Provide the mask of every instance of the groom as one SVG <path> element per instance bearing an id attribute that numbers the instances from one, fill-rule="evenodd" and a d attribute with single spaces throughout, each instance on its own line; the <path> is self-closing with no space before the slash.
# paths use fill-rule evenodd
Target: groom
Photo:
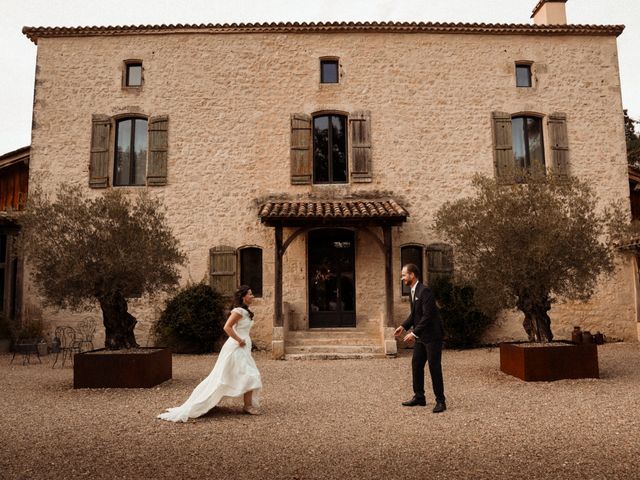
<path id="1" fill-rule="evenodd" d="M 413 326 L 413 331 L 408 333 L 404 336 L 404 342 L 410 345 L 415 343 L 413 351 L 412 370 L 414 397 L 410 400 L 403 402 L 403 406 L 426 406 L 424 387 L 424 366 L 428 362 L 429 370 L 436 402 L 433 413 L 440 413 L 446 410 L 441 362 L 444 327 L 436 303 L 434 293 L 417 280 L 420 274 L 418 267 L 413 264 L 407 264 L 402 269 L 402 281 L 406 286 L 411 288 L 411 313 L 402 325 L 395 330 L 394 335 L 399 338 Z"/>

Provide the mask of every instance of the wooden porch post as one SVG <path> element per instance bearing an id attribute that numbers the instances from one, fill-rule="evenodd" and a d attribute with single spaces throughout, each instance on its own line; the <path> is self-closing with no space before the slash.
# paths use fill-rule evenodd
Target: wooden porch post
<path id="1" fill-rule="evenodd" d="M 386 312 L 385 327 L 393 327 L 393 303 L 394 299 L 393 276 L 392 270 L 393 266 L 392 261 L 392 234 L 390 225 L 384 225 L 383 228 L 385 259 L 385 278 L 386 300 Z"/>
<path id="2" fill-rule="evenodd" d="M 283 327 L 283 315 L 282 292 L 283 277 L 282 272 L 283 248 L 283 226 L 279 224 L 275 226 L 275 268 L 274 291 L 274 327 Z"/>

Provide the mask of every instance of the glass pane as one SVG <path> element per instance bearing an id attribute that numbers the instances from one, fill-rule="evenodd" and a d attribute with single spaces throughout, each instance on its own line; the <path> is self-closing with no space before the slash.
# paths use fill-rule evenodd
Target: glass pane
<path id="1" fill-rule="evenodd" d="M 346 144 L 346 137 L 345 118 L 340 116 L 331 116 L 332 126 L 332 158 L 333 176 L 332 181 L 337 182 L 346 182 L 347 178 Z"/>
<path id="2" fill-rule="evenodd" d="M 130 171 L 131 165 L 130 161 L 131 153 L 131 136 L 132 120 L 119 121 L 117 125 L 117 137 L 116 148 L 114 182 L 115 185 L 128 185 L 130 182 Z"/>
<path id="3" fill-rule="evenodd" d="M 542 131 L 542 123 L 540 118 L 532 117 L 527 117 L 527 124 L 529 147 L 530 165 L 536 164 L 540 165 L 544 165 L 544 153 Z"/>
<path id="4" fill-rule="evenodd" d="M 140 86 L 142 83 L 142 64 L 131 64 L 127 66 L 127 86 Z"/>
<path id="5" fill-rule="evenodd" d="M 516 85 L 519 87 L 531 87 L 531 67 L 528 65 L 516 65 Z"/>
<path id="6" fill-rule="evenodd" d="M 416 246 L 407 246 L 401 248 L 401 266 L 403 267 L 407 264 L 413 264 L 417 266 L 420 271 L 420 274 L 418 280 L 422 283 L 423 273 L 423 260 L 422 247 Z M 410 292 L 410 287 L 405 286 L 403 281 L 402 286 L 402 296 L 409 296 Z"/>
<path id="7" fill-rule="evenodd" d="M 516 117 L 512 119 L 512 137 L 513 151 L 515 162 L 515 167 L 517 168 L 524 169 L 526 165 L 526 155 L 525 130 L 524 117 Z"/>
<path id="8" fill-rule="evenodd" d="M 321 83 L 338 83 L 338 61 L 321 61 Z"/>
<path id="9" fill-rule="evenodd" d="M 143 119 L 135 119 L 135 157 L 134 164 L 135 168 L 134 173 L 135 177 L 132 183 L 136 185 L 144 185 L 146 180 L 147 143 L 147 121 Z"/>
<path id="10" fill-rule="evenodd" d="M 241 250 L 241 265 L 240 280 L 242 285 L 247 285 L 251 287 L 254 296 L 258 297 L 262 297 L 262 250 L 255 248 L 249 248 Z"/>
<path id="11" fill-rule="evenodd" d="M 314 117 L 314 182 L 329 182 L 329 170 L 328 157 L 329 143 L 328 139 L 329 131 L 329 116 Z"/>
<path id="12" fill-rule="evenodd" d="M 4 263 L 6 260 L 7 237 L 5 234 L 1 234 L 0 237 L 0 263 Z"/>

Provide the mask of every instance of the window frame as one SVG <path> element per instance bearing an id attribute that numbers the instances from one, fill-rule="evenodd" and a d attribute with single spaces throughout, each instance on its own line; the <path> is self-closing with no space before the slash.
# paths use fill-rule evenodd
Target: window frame
<path id="1" fill-rule="evenodd" d="M 350 160 L 349 125 L 349 117 L 347 113 L 335 111 L 324 111 L 314 113 L 311 117 L 311 132 L 312 178 L 312 185 L 345 185 L 349 184 L 350 165 L 349 164 Z M 328 117 L 328 131 L 329 131 L 327 151 L 328 173 L 329 180 L 325 181 L 318 181 L 316 178 L 316 158 L 315 124 L 316 120 L 323 117 Z M 343 119 L 344 123 L 344 138 L 345 174 L 345 181 L 335 181 L 333 173 L 333 136 L 332 117 L 339 117 Z"/>
<path id="2" fill-rule="evenodd" d="M 515 61 L 515 82 L 517 88 L 533 88 L 533 62 L 529 61 Z M 523 85 L 519 84 L 518 79 L 518 69 L 526 67 L 528 75 L 528 85 Z"/>
<path id="3" fill-rule="evenodd" d="M 513 166 L 516 170 L 521 169 L 525 171 L 531 172 L 534 165 L 532 162 L 531 156 L 530 139 L 528 119 L 534 119 L 539 122 L 540 142 L 540 150 L 542 154 L 542 160 L 541 167 L 546 170 L 545 134 L 544 131 L 544 115 L 528 112 L 524 112 L 511 115 L 512 138 L 513 159 Z M 513 121 L 516 119 L 523 119 L 523 126 L 525 158 L 523 166 L 518 165 L 515 148 L 516 143 L 513 139 L 516 130 Z"/>
<path id="4" fill-rule="evenodd" d="M 237 274 L 237 283 L 240 285 L 249 285 L 251 288 L 255 298 L 262 298 L 264 295 L 264 270 L 263 266 L 264 260 L 263 249 L 256 245 L 249 245 L 240 247 L 236 251 L 238 265 L 236 270 Z M 260 256 L 259 272 L 260 280 L 259 290 L 256 290 L 256 285 L 252 285 L 245 281 L 246 277 L 244 270 L 243 259 L 243 255 L 249 251 L 255 251 L 259 252 Z"/>
<path id="5" fill-rule="evenodd" d="M 114 136 L 112 141 L 110 142 L 113 148 L 113 154 L 111 157 L 113 162 L 112 173 L 112 187 L 142 187 L 147 186 L 147 182 L 146 177 L 148 169 L 149 149 L 149 117 L 142 115 L 135 115 L 127 114 L 113 118 L 114 126 Z M 145 132 L 146 136 L 146 153 L 144 161 L 145 170 L 144 171 L 144 182 L 139 184 L 131 183 L 132 174 L 135 179 L 135 162 L 130 160 L 129 173 L 129 183 L 117 183 L 117 171 L 118 139 L 120 124 L 126 121 L 132 121 L 132 125 L 129 142 L 129 146 L 135 146 L 135 135 L 136 131 L 135 126 L 137 120 L 144 120 L 146 124 Z"/>
<path id="6" fill-rule="evenodd" d="M 320 84 L 325 85 L 333 85 L 340 84 L 340 62 L 339 57 L 320 57 Z M 327 81 L 325 78 L 323 66 L 326 64 L 335 64 L 336 68 L 336 77 L 335 81 Z"/>
<path id="7" fill-rule="evenodd" d="M 425 247 L 423 244 L 415 243 L 408 243 L 400 246 L 400 264 L 401 269 L 406 263 L 412 263 L 403 261 L 403 250 L 411 248 L 419 250 L 420 265 L 417 265 L 420 270 L 420 276 L 418 279 L 418 281 L 424 284 L 425 273 L 424 269 L 425 259 Z M 400 293 L 402 298 L 408 298 L 410 295 L 410 288 L 405 286 L 403 281 L 401 284 L 401 289 Z"/>
<path id="8" fill-rule="evenodd" d="M 125 89 L 135 89 L 133 90 L 141 89 L 144 84 L 144 72 L 143 61 L 139 59 L 128 59 L 123 62 L 124 64 L 122 82 L 122 87 Z M 140 66 L 140 85 L 130 85 L 129 82 L 130 68 Z"/>

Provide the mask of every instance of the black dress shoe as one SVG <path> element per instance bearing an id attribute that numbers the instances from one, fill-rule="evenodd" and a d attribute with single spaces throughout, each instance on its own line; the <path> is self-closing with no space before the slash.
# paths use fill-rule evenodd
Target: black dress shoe
<path id="1" fill-rule="evenodd" d="M 427 400 L 414 397 L 412 399 L 401 403 L 403 404 L 401 405 L 410 407 L 417 406 L 426 406 L 426 401 Z"/>
<path id="2" fill-rule="evenodd" d="M 433 413 L 440 413 L 445 411 L 446 409 L 446 404 L 443 402 L 436 402 L 436 404 L 433 409 Z"/>

